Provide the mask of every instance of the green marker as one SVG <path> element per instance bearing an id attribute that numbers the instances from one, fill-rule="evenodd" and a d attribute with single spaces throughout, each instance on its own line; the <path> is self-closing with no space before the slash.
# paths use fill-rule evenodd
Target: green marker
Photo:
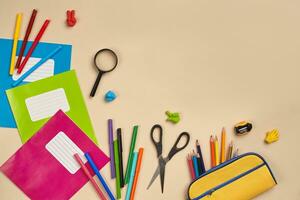
<path id="1" fill-rule="evenodd" d="M 120 199 L 121 197 L 120 181 L 120 177 L 119 162 L 118 147 L 118 141 L 116 140 L 114 140 L 113 144 L 114 148 L 114 152 L 115 164 L 116 180 L 116 187 L 117 199 Z"/>
<path id="2" fill-rule="evenodd" d="M 130 150 L 128 158 L 126 170 L 125 177 L 125 184 L 127 184 L 129 182 L 130 174 L 132 166 L 133 155 L 136 141 L 137 134 L 138 130 L 138 126 L 137 125 L 133 127 L 133 131 L 131 141 Z"/>

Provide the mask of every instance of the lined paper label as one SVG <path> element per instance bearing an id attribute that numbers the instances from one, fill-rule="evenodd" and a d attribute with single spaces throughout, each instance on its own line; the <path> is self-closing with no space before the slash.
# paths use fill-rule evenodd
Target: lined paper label
<path id="1" fill-rule="evenodd" d="M 26 82 L 32 82 L 49 77 L 50 77 L 54 75 L 54 69 L 55 63 L 53 59 L 49 59 L 44 63 L 37 69 L 33 72 L 27 77 L 22 81 Z M 12 77 L 14 81 L 18 80 L 20 76 L 21 76 L 30 69 L 42 59 L 40 58 L 38 58 L 30 57 L 24 68 L 20 74 L 17 73 L 17 70 L 14 70 L 14 73 Z M 17 60 L 17 57 L 16 58 Z M 24 57 L 23 58 L 24 60 Z"/>
<path id="2" fill-rule="evenodd" d="M 61 131 L 46 145 L 46 149 L 50 152 L 50 154 L 54 156 L 58 162 L 62 164 L 71 174 L 75 174 L 81 167 L 80 166 L 77 162 L 74 157 L 74 154 L 78 153 L 78 154 L 84 163 L 88 162 L 87 161 L 82 151 L 65 133 Z"/>
<path id="3" fill-rule="evenodd" d="M 60 109 L 65 112 L 69 111 L 70 109 L 68 101 L 65 92 L 63 88 L 59 88 L 51 91 L 34 96 L 26 99 L 25 101 L 30 117 L 32 121 L 36 121 L 47 118 L 52 116 Z"/>

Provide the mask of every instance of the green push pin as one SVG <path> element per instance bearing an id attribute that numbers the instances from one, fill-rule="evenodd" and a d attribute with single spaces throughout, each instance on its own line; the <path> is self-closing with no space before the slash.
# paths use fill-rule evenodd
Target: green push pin
<path id="1" fill-rule="evenodd" d="M 173 113 L 169 111 L 166 111 L 166 114 L 168 118 L 167 117 L 167 121 L 169 121 L 175 124 L 177 124 L 180 120 L 180 116 L 178 112 L 175 112 Z"/>

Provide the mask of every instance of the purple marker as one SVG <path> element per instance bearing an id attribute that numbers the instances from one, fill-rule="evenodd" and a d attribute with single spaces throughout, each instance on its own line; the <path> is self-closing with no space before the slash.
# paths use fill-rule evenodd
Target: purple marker
<path id="1" fill-rule="evenodd" d="M 114 152 L 113 139 L 114 141 L 113 134 L 113 123 L 112 119 L 109 119 L 108 122 L 108 127 L 109 139 L 109 143 L 110 159 L 110 163 L 111 173 L 111 177 L 112 179 L 115 178 L 115 165 Z"/>

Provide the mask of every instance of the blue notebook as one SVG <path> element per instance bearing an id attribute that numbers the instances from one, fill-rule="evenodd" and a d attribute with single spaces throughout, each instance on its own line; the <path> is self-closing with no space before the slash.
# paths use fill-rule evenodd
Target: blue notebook
<path id="1" fill-rule="evenodd" d="M 24 73 L 37 63 L 41 59 L 46 56 L 59 46 L 62 46 L 62 49 L 54 56 L 46 62 L 30 75 L 22 81 L 21 85 L 38 80 L 52 76 L 70 70 L 71 60 L 71 55 L 72 45 L 61 44 L 47 43 L 40 42 L 37 46 L 32 55 L 25 66 L 20 76 L 15 72 L 13 76 L 9 76 L 9 70 L 11 57 L 11 53 L 13 40 L 9 39 L 0 39 L 0 112 L 0 127 L 16 128 L 16 124 L 5 92 L 8 89 L 12 88 L 12 83 L 18 79 Z M 32 43 L 33 42 L 28 42 L 25 51 L 24 55 L 26 55 Z M 22 41 L 18 41 L 17 56 L 22 44 Z"/>

